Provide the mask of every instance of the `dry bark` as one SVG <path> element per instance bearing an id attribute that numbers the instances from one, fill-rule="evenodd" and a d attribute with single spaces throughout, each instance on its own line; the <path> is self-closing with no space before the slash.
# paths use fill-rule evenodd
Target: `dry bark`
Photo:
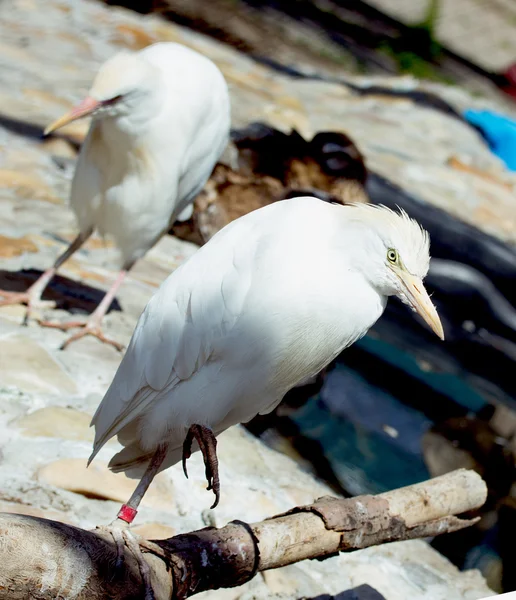
<path id="1" fill-rule="evenodd" d="M 209 528 L 159 541 L 138 540 L 149 567 L 156 600 L 181 599 L 209 589 L 238 586 L 249 580 L 259 571 L 276 568 L 310 558 L 322 558 L 346 550 L 357 549 L 392 541 L 432 536 L 458 530 L 473 524 L 477 519 L 461 519 L 455 516 L 477 509 L 486 501 L 487 489 L 481 477 L 474 472 L 461 469 L 428 481 L 375 496 L 361 496 L 349 499 L 325 497 L 308 506 L 295 508 L 287 513 L 253 524 L 234 521 L 221 529 Z M 121 568 L 115 569 L 116 550 L 112 538 L 101 530 L 87 531 L 53 521 L 20 515 L 0 514 L 0 600 L 69 598 L 75 600 L 98 599 L 125 600 L 142 598 L 142 583 L 138 566 L 131 552 L 126 548 L 125 561 Z"/>

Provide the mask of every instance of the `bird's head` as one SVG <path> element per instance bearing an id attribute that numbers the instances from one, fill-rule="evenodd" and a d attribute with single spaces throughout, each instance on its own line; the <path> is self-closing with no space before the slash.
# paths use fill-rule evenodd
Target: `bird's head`
<path id="1" fill-rule="evenodd" d="M 414 220 L 403 211 L 395 212 L 385 207 L 368 204 L 358 204 L 351 207 L 353 214 L 349 220 L 354 223 L 353 229 L 358 235 L 353 241 L 362 270 L 372 286 L 385 296 L 395 296 L 419 314 L 440 339 L 444 339 L 443 327 L 437 312 L 423 284 L 423 280 L 428 272 L 430 260 L 429 248 L 430 242 L 428 233 Z"/>
<path id="2" fill-rule="evenodd" d="M 155 91 L 157 82 L 157 68 L 136 53 L 122 52 L 111 58 L 103 64 L 97 74 L 86 98 L 67 113 L 55 121 L 44 130 L 46 135 L 78 119 L 85 117 L 91 117 L 100 118 L 121 116 L 133 113 L 136 107 L 147 97 Z"/>

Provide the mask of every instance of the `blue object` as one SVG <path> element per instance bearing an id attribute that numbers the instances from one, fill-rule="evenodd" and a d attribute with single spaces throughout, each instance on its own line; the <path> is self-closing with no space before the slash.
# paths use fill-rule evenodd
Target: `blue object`
<path id="1" fill-rule="evenodd" d="M 369 353 L 379 357 L 386 362 L 414 377 L 436 391 L 445 395 L 459 405 L 464 407 L 471 411 L 478 412 L 487 404 L 486 400 L 473 388 L 469 385 L 464 375 L 460 372 L 444 372 L 426 371 L 421 368 L 413 354 L 406 350 L 401 349 L 380 339 L 375 339 L 371 335 L 367 335 L 355 343 L 357 346 L 364 349 Z"/>
<path id="2" fill-rule="evenodd" d="M 486 137 L 491 150 L 495 154 L 504 162 L 509 170 L 516 171 L 516 122 L 504 116 L 489 111 L 467 110 L 464 114 L 464 118 L 470 123 L 481 129 Z"/>

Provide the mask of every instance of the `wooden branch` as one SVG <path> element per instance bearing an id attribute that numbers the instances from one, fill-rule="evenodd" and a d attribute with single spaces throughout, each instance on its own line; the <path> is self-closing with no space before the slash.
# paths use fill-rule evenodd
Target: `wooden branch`
<path id="1" fill-rule="evenodd" d="M 239 586 L 249 580 L 259 571 L 276 568 L 310 558 L 323 558 L 344 550 L 358 549 L 391 541 L 433 536 L 458 530 L 475 523 L 476 519 L 465 520 L 454 516 L 479 508 L 486 501 L 487 491 L 485 483 L 476 472 L 461 469 L 435 479 L 375 496 L 361 496 L 351 499 L 321 498 L 312 505 L 296 508 L 284 514 L 253 524 L 233 522 L 220 529 L 209 528 L 159 541 L 138 540 L 150 569 L 156 600 L 182 599 L 208 589 Z M 53 521 L 20 515 L 0 514 L 0 600 L 69 598 L 76 600 L 96 599 L 135 600 L 142 597 L 142 583 L 138 565 L 130 551 L 126 547 L 123 566 L 115 570 L 116 549 L 111 536 L 101 530 L 87 531 Z"/>

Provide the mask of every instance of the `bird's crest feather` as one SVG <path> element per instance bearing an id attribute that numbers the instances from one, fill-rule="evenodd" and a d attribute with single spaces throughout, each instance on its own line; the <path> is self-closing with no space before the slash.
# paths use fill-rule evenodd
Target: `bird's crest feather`
<path id="1" fill-rule="evenodd" d="M 374 224 L 388 233 L 390 238 L 402 241 L 403 247 L 398 249 L 404 258 L 411 258 L 410 264 L 406 265 L 410 271 L 422 277 L 426 275 L 429 267 L 430 253 L 430 238 L 428 232 L 415 220 L 410 217 L 405 210 L 397 206 L 397 210 L 393 210 L 383 205 L 376 205 L 368 203 L 354 203 L 345 206 L 356 211 L 356 218 Z"/>

